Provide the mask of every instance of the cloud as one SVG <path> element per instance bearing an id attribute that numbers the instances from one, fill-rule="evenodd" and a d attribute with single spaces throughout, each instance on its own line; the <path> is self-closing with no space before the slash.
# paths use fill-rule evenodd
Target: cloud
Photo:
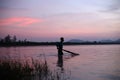
<path id="1" fill-rule="evenodd" d="M 21 8 L 16 8 L 4 7 L 0 7 L 0 12 L 5 13 L 6 12 L 12 12 L 10 13 L 15 12 L 22 12 L 20 11 L 25 12 L 29 11 L 29 9 Z M 8 14 L 9 13 L 7 13 L 7 14 Z"/>
<path id="2" fill-rule="evenodd" d="M 108 2 L 109 6 L 108 4 L 105 11 L 102 12 L 106 12 L 113 13 L 119 16 L 120 12 L 120 0 L 108 0 Z"/>
<path id="3" fill-rule="evenodd" d="M 113 0 L 111 5 L 110 6 L 110 10 L 115 11 L 120 10 L 120 0 Z"/>
<path id="4" fill-rule="evenodd" d="M 17 26 L 29 26 L 33 24 L 43 22 L 43 20 L 41 19 L 32 18 L 26 17 L 13 17 L 9 18 L 4 18 L 0 19 L 0 26 L 14 26 L 12 25 Z"/>

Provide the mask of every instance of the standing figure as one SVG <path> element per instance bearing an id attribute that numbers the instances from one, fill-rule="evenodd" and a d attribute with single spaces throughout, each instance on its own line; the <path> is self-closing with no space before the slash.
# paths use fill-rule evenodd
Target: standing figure
<path id="1" fill-rule="evenodd" d="M 63 46 L 64 38 L 62 37 L 61 36 L 60 41 L 61 42 L 57 43 L 56 47 L 57 45 L 58 53 L 58 58 L 57 65 L 62 68 L 61 69 L 63 68 L 63 54 L 62 49 L 63 51 Z"/>
<path id="2" fill-rule="evenodd" d="M 62 48 L 63 50 L 63 46 L 64 38 L 62 37 L 61 36 L 60 41 L 61 42 L 57 43 L 58 55 L 59 57 L 59 55 L 63 55 Z"/>

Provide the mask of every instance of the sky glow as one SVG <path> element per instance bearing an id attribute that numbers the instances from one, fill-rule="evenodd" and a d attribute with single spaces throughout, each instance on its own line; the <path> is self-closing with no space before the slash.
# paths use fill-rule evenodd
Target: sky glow
<path id="1" fill-rule="evenodd" d="M 116 39 L 120 38 L 120 12 L 120 8 L 119 3 L 120 5 L 120 0 L 0 0 L 0 37 L 3 37 L 9 34 L 11 35 L 15 35 L 21 39 L 23 39 L 27 38 L 28 40 L 35 41 L 58 41 L 61 36 L 65 37 L 65 40 L 73 39 L 92 40 L 112 39 Z"/>

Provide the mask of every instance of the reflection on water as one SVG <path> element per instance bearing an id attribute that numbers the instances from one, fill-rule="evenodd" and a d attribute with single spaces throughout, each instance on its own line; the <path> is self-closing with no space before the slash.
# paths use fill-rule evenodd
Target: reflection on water
<path id="1" fill-rule="evenodd" d="M 63 55 L 58 55 L 57 66 L 61 68 L 61 72 L 62 71 L 64 70 L 63 65 Z"/>
<path id="2" fill-rule="evenodd" d="M 78 56 L 76 56 L 74 57 L 69 54 L 70 53 L 64 52 L 64 56 L 62 57 L 57 56 L 57 51 L 55 46 L 45 46 L 27 47 L 8 47 L 10 48 L 2 47 L 0 49 L 0 59 L 7 56 L 7 57 L 11 57 L 14 59 L 19 59 L 23 60 L 28 59 L 28 60 L 32 58 L 35 59 L 39 60 L 43 60 L 45 57 L 51 69 L 59 69 L 63 72 L 69 70 L 71 71 L 71 76 L 72 80 L 120 80 L 120 45 L 81 45 L 79 46 L 64 46 L 65 49 L 68 50 L 81 54 Z"/>

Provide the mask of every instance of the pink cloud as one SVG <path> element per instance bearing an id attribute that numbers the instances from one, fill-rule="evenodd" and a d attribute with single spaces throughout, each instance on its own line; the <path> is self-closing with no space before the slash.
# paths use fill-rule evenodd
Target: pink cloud
<path id="1" fill-rule="evenodd" d="M 33 24 L 43 22 L 43 20 L 41 19 L 32 18 L 26 17 L 14 17 L 10 18 L 6 18 L 0 19 L 0 26 L 9 26 L 13 25 L 18 26 L 29 26 Z"/>

